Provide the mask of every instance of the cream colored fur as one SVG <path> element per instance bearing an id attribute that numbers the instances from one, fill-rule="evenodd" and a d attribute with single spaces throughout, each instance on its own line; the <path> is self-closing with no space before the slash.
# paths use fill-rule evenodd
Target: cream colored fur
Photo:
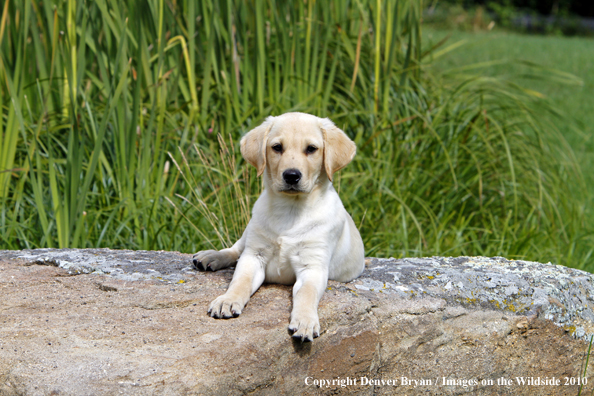
<path id="1" fill-rule="evenodd" d="M 302 113 L 288 113 L 275 117 L 268 117 L 264 123 L 244 136 L 241 141 L 241 151 L 244 158 L 258 170 L 258 176 L 263 174 L 265 189 L 253 207 L 253 215 L 241 238 L 230 249 L 201 251 L 194 255 L 194 264 L 201 270 L 216 270 L 237 264 L 233 278 L 226 293 L 215 299 L 207 310 L 213 318 L 229 318 L 240 315 L 251 296 L 263 282 L 293 284 L 293 305 L 289 327 L 294 337 L 310 341 L 319 334 L 318 304 L 327 286 L 328 279 L 347 282 L 359 276 L 364 268 L 364 248 L 361 237 L 352 219 L 345 209 L 331 182 L 335 172 L 345 167 L 354 157 L 356 150 L 355 144 L 329 120 Z M 289 184 L 285 176 L 287 171 L 300 172 L 299 183 Z"/>

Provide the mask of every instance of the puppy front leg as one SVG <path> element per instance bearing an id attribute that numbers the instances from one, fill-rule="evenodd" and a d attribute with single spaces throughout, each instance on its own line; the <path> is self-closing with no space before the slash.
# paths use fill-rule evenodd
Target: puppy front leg
<path id="1" fill-rule="evenodd" d="M 226 319 L 239 316 L 252 295 L 260 287 L 264 280 L 265 276 L 264 268 L 261 261 L 254 254 L 243 254 L 238 261 L 237 266 L 227 292 L 214 300 L 210 305 L 208 311 L 211 317 L 218 318 L 224 318 Z"/>
<path id="2" fill-rule="evenodd" d="M 297 279 L 293 289 L 293 307 L 291 315 L 291 321 L 288 329 L 293 332 L 292 337 L 299 338 L 303 341 L 311 341 L 320 334 L 320 329 L 318 313 L 318 305 L 327 285 L 328 275 L 327 271 L 320 268 L 314 269 L 305 269 L 297 273 Z"/>
<path id="3" fill-rule="evenodd" d="M 245 231 L 241 238 L 230 248 L 223 249 L 219 251 L 213 250 L 200 251 L 193 255 L 193 264 L 196 269 L 200 271 L 214 271 L 232 266 L 232 265 L 236 264 L 245 247 Z"/>

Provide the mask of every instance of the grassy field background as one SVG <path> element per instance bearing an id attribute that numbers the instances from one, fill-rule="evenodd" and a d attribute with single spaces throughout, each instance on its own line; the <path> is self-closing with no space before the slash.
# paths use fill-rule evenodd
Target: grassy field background
<path id="1" fill-rule="evenodd" d="M 585 202 L 585 215 L 587 224 L 594 224 L 594 138 L 594 38 L 532 35 L 497 30 L 493 31 L 480 30 L 473 32 L 450 29 L 446 30 L 427 27 L 423 31 L 426 44 L 430 45 L 448 38 L 448 43 L 461 46 L 429 62 L 432 70 L 447 75 L 460 73 L 488 75 L 515 82 L 524 87 L 541 93 L 552 108 L 565 116 L 560 119 L 552 120 L 556 122 L 558 130 L 570 145 L 581 167 L 585 184 L 574 183 L 573 187 L 579 189 L 584 187 L 587 191 Z M 579 81 L 573 81 L 562 74 L 555 78 L 541 78 L 547 73 L 547 69 L 574 75 Z M 545 70 L 535 73 L 531 66 L 537 65 Z"/>
<path id="2" fill-rule="evenodd" d="M 239 155 L 238 139 L 268 116 L 297 110 L 330 118 L 358 144 L 355 161 L 337 176 L 334 184 L 361 231 L 368 256 L 487 255 L 558 263 L 593 270 L 594 231 L 586 209 L 589 197 L 580 162 L 566 140 L 563 110 L 507 76 L 495 77 L 479 70 L 443 74 L 455 53 L 423 32 L 421 2 L 411 0 L 314 2 L 244 1 L 143 0 L 125 5 L 112 0 L 80 1 L 25 0 L 4 2 L 0 28 L 0 248 L 91 247 L 177 250 L 187 252 L 228 246 L 239 237 L 249 219 L 251 206 L 261 190 L 261 183 Z M 534 66 L 525 71 L 545 87 L 558 80 L 577 86 L 580 81 L 573 76 Z"/>
<path id="3" fill-rule="evenodd" d="M 449 43 L 461 43 L 461 46 L 432 62 L 432 69 L 442 72 L 455 71 L 470 65 L 484 64 L 486 66 L 468 71 L 513 80 L 525 87 L 543 93 L 554 107 L 567 117 L 562 121 L 569 123 L 562 130 L 563 135 L 571 145 L 580 159 L 586 176 L 594 175 L 594 93 L 594 39 L 586 37 L 573 37 L 530 35 L 507 32 L 501 30 L 469 32 L 453 30 L 446 31 L 425 27 L 424 38 L 427 44 L 436 43 L 449 36 Z M 527 61 L 551 69 L 573 74 L 581 80 L 578 84 L 539 78 L 521 61 Z M 594 189 L 594 183 L 589 186 Z"/>

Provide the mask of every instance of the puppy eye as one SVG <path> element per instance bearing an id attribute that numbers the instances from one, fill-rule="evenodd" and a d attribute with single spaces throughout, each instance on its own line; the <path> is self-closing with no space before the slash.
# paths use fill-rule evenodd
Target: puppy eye
<path id="1" fill-rule="evenodd" d="M 315 152 L 316 150 L 317 152 L 317 147 L 313 146 L 314 145 L 309 145 L 306 150 L 306 154 L 311 154 Z"/>
<path id="2" fill-rule="evenodd" d="M 282 145 L 278 143 L 272 146 L 273 151 L 278 152 L 276 153 L 281 153 L 282 151 Z"/>

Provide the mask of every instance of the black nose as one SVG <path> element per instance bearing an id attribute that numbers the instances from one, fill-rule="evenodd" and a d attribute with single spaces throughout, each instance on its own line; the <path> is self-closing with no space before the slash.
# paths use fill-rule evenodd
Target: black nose
<path id="1" fill-rule="evenodd" d="M 289 169 L 283 172 L 283 178 L 287 184 L 292 185 L 293 185 L 297 184 L 300 180 L 302 175 L 300 171 L 296 169 Z"/>

